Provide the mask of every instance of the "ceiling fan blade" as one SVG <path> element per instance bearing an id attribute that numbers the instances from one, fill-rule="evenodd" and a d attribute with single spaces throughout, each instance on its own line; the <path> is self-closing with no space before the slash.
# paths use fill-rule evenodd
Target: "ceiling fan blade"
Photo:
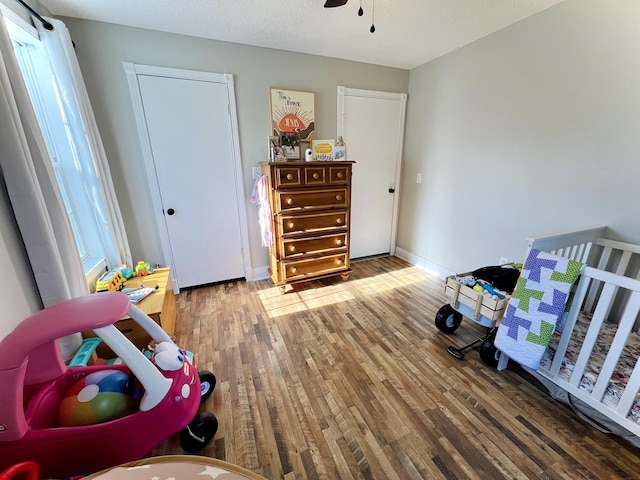
<path id="1" fill-rule="evenodd" d="M 348 0 L 326 0 L 325 5 L 324 3 L 324 8 L 329 8 L 342 6 L 346 4 Z"/>

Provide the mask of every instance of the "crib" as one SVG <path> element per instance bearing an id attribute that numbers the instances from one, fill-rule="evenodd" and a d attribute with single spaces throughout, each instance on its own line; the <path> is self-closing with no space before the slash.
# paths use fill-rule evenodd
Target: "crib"
<path id="1" fill-rule="evenodd" d="M 556 326 L 556 330 L 537 370 L 525 369 L 545 385 L 553 397 L 571 406 L 578 416 L 600 430 L 620 436 L 640 448 L 640 331 L 640 246 L 606 239 L 607 227 L 597 227 L 561 234 L 527 238 L 527 254 L 532 248 L 586 264 L 574 288 L 568 309 Z M 498 371 L 507 367 L 509 358 L 502 352 L 498 364 Z"/>

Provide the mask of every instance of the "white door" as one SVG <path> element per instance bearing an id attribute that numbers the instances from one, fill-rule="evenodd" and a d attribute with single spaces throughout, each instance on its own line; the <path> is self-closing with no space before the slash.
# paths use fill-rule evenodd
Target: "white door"
<path id="1" fill-rule="evenodd" d="M 161 210 L 160 221 L 166 227 L 165 254 L 169 260 L 177 287 L 181 288 L 244 277 L 243 239 L 236 181 L 233 123 L 230 114 L 228 85 L 223 81 L 209 81 L 207 77 L 195 79 L 142 73 L 138 72 L 136 76 L 146 136 L 152 163 L 152 174 L 157 182 L 157 192 Z"/>
<path id="2" fill-rule="evenodd" d="M 400 171 L 403 141 L 406 98 L 406 94 L 400 94 L 353 89 L 338 87 L 338 135 L 344 138 L 348 159 L 357 162 L 353 165 L 350 249 L 352 258 L 395 252 L 395 244 Z"/>

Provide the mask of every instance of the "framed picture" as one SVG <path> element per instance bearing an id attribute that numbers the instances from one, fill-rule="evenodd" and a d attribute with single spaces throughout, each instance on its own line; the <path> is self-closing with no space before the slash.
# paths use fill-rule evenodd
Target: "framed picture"
<path id="1" fill-rule="evenodd" d="M 288 158 L 286 158 L 285 150 L 282 145 L 281 141 L 281 137 L 278 135 L 269 136 L 269 161 L 284 161 Z"/>
<path id="2" fill-rule="evenodd" d="M 287 160 L 300 160 L 300 154 L 301 150 L 300 145 L 300 135 L 296 132 L 284 132 L 281 137 L 281 143 Z"/>
<path id="3" fill-rule="evenodd" d="M 330 161 L 334 159 L 334 143 L 335 143 L 333 139 L 328 140 L 312 140 L 311 145 L 313 159 L 319 161 Z"/>
<path id="4" fill-rule="evenodd" d="M 280 88 L 270 87 L 271 135 L 278 135 L 282 136 L 286 133 L 296 133 L 298 136 L 298 142 L 309 142 L 315 138 L 315 93 L 308 91 L 289 90 Z M 298 148 L 298 158 L 300 158 L 299 153 L 299 145 Z"/>

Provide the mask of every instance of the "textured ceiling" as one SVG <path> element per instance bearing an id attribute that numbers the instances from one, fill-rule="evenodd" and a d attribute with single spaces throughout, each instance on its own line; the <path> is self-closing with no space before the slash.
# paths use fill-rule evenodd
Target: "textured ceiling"
<path id="1" fill-rule="evenodd" d="M 53 14 L 208 38 L 244 44 L 326 56 L 407 69 L 416 67 L 563 1 L 559 0 L 349 0 L 346 6 L 324 9 L 324 0 L 39 0 Z M 373 13 L 376 33 L 369 33 Z M 356 15 L 361 4 L 364 11 L 362 18 Z"/>

